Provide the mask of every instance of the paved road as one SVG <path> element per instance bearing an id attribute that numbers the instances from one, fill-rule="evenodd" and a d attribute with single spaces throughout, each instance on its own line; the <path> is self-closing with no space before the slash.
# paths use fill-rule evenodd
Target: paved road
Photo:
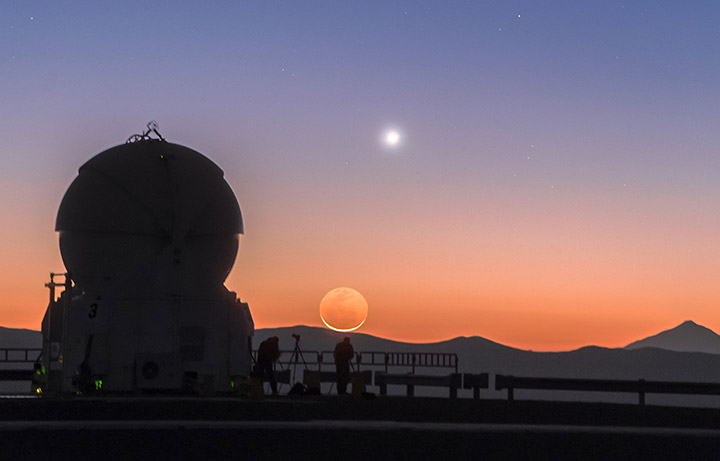
<path id="1" fill-rule="evenodd" d="M 496 424 L 431 423 L 417 422 L 322 420 L 298 421 L 232 421 L 158 420 L 51 421 L 0 421 L 0 459 L 14 459 L 44 456 L 60 459 L 308 459 L 553 459 L 720 459 L 720 430 L 629 427 Z"/>

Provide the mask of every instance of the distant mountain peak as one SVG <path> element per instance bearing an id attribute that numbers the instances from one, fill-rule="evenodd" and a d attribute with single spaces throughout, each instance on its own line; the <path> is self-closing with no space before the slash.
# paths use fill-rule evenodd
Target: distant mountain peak
<path id="1" fill-rule="evenodd" d="M 698 324 L 691 320 L 688 320 L 675 327 L 644 339 L 631 343 L 624 348 L 629 349 L 636 349 L 646 347 L 652 347 L 681 352 L 700 352 L 716 354 L 720 354 L 720 336 L 710 329 Z"/>

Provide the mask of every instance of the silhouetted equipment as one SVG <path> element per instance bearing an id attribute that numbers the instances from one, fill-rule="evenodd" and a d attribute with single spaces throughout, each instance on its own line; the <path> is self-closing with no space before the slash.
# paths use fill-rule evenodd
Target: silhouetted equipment
<path id="1" fill-rule="evenodd" d="M 63 261 L 67 270 L 62 296 L 55 298 L 55 274 L 51 274 L 49 307 L 43 320 L 44 364 L 48 370 L 48 388 L 54 391 L 73 392 L 72 378 L 83 367 L 92 382 L 108 391 L 161 390 L 176 391 L 188 387 L 190 378 L 198 380 L 191 386 L 201 391 L 229 391 L 233 378 L 250 374 L 252 337 L 255 327 L 248 307 L 223 285 L 236 258 L 243 221 L 238 203 L 220 168 L 202 154 L 181 145 L 169 143 L 159 134 L 157 124 L 151 121 L 143 134 L 132 136 L 127 143 L 106 150 L 84 163 L 60 204 L 56 224 Z"/>
<path id="2" fill-rule="evenodd" d="M 146 140 L 152 140 L 151 134 L 154 133 L 159 141 L 166 141 L 160 134 L 158 130 L 160 125 L 155 121 L 150 121 L 146 126 L 147 130 L 141 134 L 136 134 L 129 137 L 126 143 L 131 143 Z"/>
<path id="3" fill-rule="evenodd" d="M 289 362 L 288 363 L 288 371 L 292 365 L 292 381 L 296 383 L 296 370 L 298 365 L 301 360 L 303 364 L 304 370 L 308 370 L 307 362 L 306 362 L 301 349 L 299 345 L 300 339 L 300 335 L 296 334 L 291 334 L 295 341 L 295 345 Z"/>
<path id="4" fill-rule="evenodd" d="M 429 371 L 445 368 L 457 369 L 458 365 L 457 355 L 453 353 L 395 352 L 363 351 L 354 353 L 353 359 L 350 363 L 353 370 L 349 375 L 349 383 L 367 386 L 373 384 L 373 370 L 367 368 L 375 368 L 375 377 L 381 373 L 379 369 L 383 369 L 387 375 L 390 369 L 408 370 L 410 374 L 404 372 L 403 376 L 417 377 L 418 383 L 408 383 L 412 385 L 431 387 L 443 387 L 450 388 L 452 384 L 457 388 L 461 387 L 461 377 L 451 379 L 446 376 L 430 375 L 430 379 L 424 379 L 425 375 L 414 375 L 417 368 Z M 329 371 L 323 367 L 334 366 L 334 351 L 302 351 L 299 346 L 300 335 L 292 335 L 296 340 L 296 348 L 292 351 L 281 351 L 281 356 L 278 363 L 287 367 L 283 371 L 287 373 L 285 382 L 281 378 L 279 373 L 275 372 L 276 382 L 288 384 L 292 382 L 299 382 L 296 375 L 292 381 L 290 371 L 301 362 L 304 367 L 302 381 L 307 387 L 309 392 L 313 390 L 319 392 L 322 384 L 337 383 L 337 370 Z M 468 378 L 469 388 L 480 386 L 475 392 L 479 394 L 479 388 L 488 388 L 486 373 L 477 376 L 480 381 L 474 381 L 475 378 Z M 407 379 L 399 384 L 408 385 Z M 333 361 L 326 360 L 327 357 L 333 357 Z M 282 358 L 290 354 L 287 360 Z M 482 379 L 483 375 L 485 380 L 484 387 Z"/>

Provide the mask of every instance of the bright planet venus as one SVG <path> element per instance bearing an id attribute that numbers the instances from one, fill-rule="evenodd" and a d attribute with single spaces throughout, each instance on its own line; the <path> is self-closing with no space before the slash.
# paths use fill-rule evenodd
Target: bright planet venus
<path id="1" fill-rule="evenodd" d="M 385 132 L 383 138 L 384 144 L 389 147 L 395 147 L 400 143 L 401 137 L 400 133 L 396 130 L 389 130 Z"/>
<path id="2" fill-rule="evenodd" d="M 334 331 L 345 332 L 353 331 L 359 328 L 366 321 L 368 313 L 368 304 L 362 294 L 352 288 L 344 287 L 339 287 L 331 290 L 325 294 L 320 303 L 320 309 L 319 311 L 321 319 L 326 326 Z"/>

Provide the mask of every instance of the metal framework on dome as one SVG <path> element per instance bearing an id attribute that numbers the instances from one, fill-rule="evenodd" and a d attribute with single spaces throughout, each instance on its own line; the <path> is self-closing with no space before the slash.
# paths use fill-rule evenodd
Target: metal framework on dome
<path id="1" fill-rule="evenodd" d="M 147 123 L 147 129 L 144 133 L 140 134 L 135 134 L 131 136 L 127 139 L 126 144 L 141 141 L 153 140 L 166 141 L 163 137 L 159 132 L 159 124 L 154 120 Z M 151 137 L 152 133 L 153 133 L 158 137 L 156 138 Z"/>

